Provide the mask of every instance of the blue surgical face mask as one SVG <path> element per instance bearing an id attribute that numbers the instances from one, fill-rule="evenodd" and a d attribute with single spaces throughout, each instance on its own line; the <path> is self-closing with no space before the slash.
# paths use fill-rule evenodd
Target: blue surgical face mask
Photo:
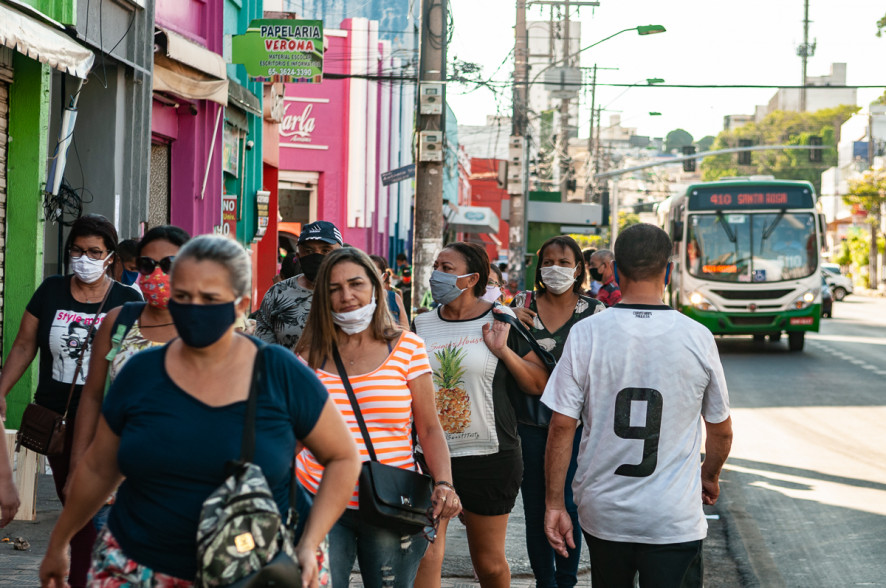
<path id="1" fill-rule="evenodd" d="M 205 348 L 219 341 L 224 334 L 236 322 L 236 313 L 235 306 L 243 299 L 239 297 L 232 302 L 205 305 L 180 303 L 170 299 L 168 308 L 178 333 L 185 345 L 195 348 Z"/>
<path id="2" fill-rule="evenodd" d="M 434 301 L 441 305 L 449 304 L 458 298 L 466 289 L 459 288 L 456 284 L 458 279 L 472 275 L 471 273 L 459 276 L 460 275 L 449 274 L 438 270 L 434 270 L 429 280 L 430 289 Z"/>
<path id="3" fill-rule="evenodd" d="M 121 279 L 121 283 L 128 286 L 133 285 L 138 277 L 140 275 L 138 271 L 131 271 L 124 269 L 122 273 Z"/>

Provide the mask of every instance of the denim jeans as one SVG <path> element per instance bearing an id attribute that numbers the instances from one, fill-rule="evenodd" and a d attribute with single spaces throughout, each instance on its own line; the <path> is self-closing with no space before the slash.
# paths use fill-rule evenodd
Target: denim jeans
<path id="1" fill-rule="evenodd" d="M 362 522 L 357 510 L 347 509 L 329 532 L 329 561 L 333 588 L 347 588 L 355 558 L 358 562 L 364 588 L 412 588 L 419 565 L 429 543 L 422 535 L 406 536 Z M 301 523 L 307 519 L 307 514 L 313 501 L 313 496 L 301 487 L 298 502 Z"/>
<path id="2" fill-rule="evenodd" d="M 582 534 L 578 519 L 577 507 L 574 501 L 571 485 L 576 471 L 578 451 L 582 428 L 577 428 L 573 442 L 573 449 L 566 480 L 565 497 L 566 507 L 572 519 L 575 549 L 570 549 L 568 559 L 556 554 L 549 544 L 544 532 L 545 496 L 545 481 L 544 460 L 548 429 L 529 425 L 518 424 L 518 431 L 521 438 L 524 471 L 521 489 L 525 516 L 527 549 L 537 588 L 570 588 L 576 585 L 581 548 Z"/>

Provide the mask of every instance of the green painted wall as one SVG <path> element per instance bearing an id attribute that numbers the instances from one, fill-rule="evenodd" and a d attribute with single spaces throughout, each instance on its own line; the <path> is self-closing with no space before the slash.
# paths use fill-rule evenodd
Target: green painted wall
<path id="1" fill-rule="evenodd" d="M 76 25 L 76 7 L 75 0 L 20 0 L 21 2 L 30 6 L 52 19 L 66 25 Z"/>
<path id="2" fill-rule="evenodd" d="M 49 68 L 16 52 L 14 56 L 14 82 L 10 87 L 9 136 L 7 170 L 7 230 L 5 264 L 4 325 L 3 357 L 7 358 L 26 306 L 43 277 L 43 225 L 41 193 L 46 180 L 51 74 Z M 32 398 L 37 384 L 36 360 L 7 397 L 8 407 L 6 426 L 13 429 L 18 428 L 21 414 Z"/>

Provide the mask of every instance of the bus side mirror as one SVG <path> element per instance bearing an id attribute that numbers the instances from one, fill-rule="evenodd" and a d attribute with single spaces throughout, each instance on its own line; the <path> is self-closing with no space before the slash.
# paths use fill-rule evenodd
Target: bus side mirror
<path id="1" fill-rule="evenodd" d="M 827 223 L 826 216 L 821 213 L 817 214 L 819 222 L 820 242 L 820 249 L 823 250 L 827 247 Z"/>
<path id="2" fill-rule="evenodd" d="M 673 242 L 681 242 L 683 237 L 684 222 L 679 220 L 675 220 L 672 224 L 671 235 Z"/>

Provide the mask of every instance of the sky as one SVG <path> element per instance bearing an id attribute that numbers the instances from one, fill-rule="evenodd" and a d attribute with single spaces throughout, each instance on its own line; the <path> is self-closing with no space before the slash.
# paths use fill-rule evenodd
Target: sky
<path id="1" fill-rule="evenodd" d="M 747 0 L 729 3 L 716 0 L 600 0 L 600 6 L 573 9 L 572 18 L 582 21 L 582 48 L 615 32 L 640 25 L 656 24 L 666 26 L 666 33 L 644 36 L 629 31 L 582 53 L 581 65 L 619 69 L 598 71 L 597 105 L 603 105 L 602 125 L 608 126 L 610 114 L 620 114 L 624 126 L 637 128 L 637 134 L 662 137 L 675 128 L 687 129 L 696 139 L 721 132 L 726 114 L 753 114 L 755 105 L 768 103 L 776 89 L 688 89 L 653 87 L 627 89 L 602 86 L 607 83 L 635 83 L 658 77 L 671 84 L 741 84 L 798 85 L 801 79 L 801 60 L 795 53 L 803 38 L 803 0 Z M 847 62 L 847 84 L 854 85 L 886 84 L 886 37 L 876 38 L 876 21 L 886 13 L 886 4 L 872 0 L 810 0 L 810 41 L 817 40 L 815 55 L 808 60 L 808 76 L 828 75 L 831 62 Z M 515 0 L 450 0 L 454 29 L 448 57 L 480 64 L 486 77 L 491 76 L 514 46 Z M 511 89 L 493 91 L 449 84 L 446 97 L 460 124 L 483 125 L 488 115 L 511 113 Z M 590 96 L 583 96 L 579 136 L 587 136 Z M 867 104 L 884 93 L 882 89 L 858 90 L 858 104 Z M 548 20 L 549 8 L 530 7 L 527 20 Z M 505 81 L 513 74 L 513 61 L 510 57 L 493 79 Z"/>

